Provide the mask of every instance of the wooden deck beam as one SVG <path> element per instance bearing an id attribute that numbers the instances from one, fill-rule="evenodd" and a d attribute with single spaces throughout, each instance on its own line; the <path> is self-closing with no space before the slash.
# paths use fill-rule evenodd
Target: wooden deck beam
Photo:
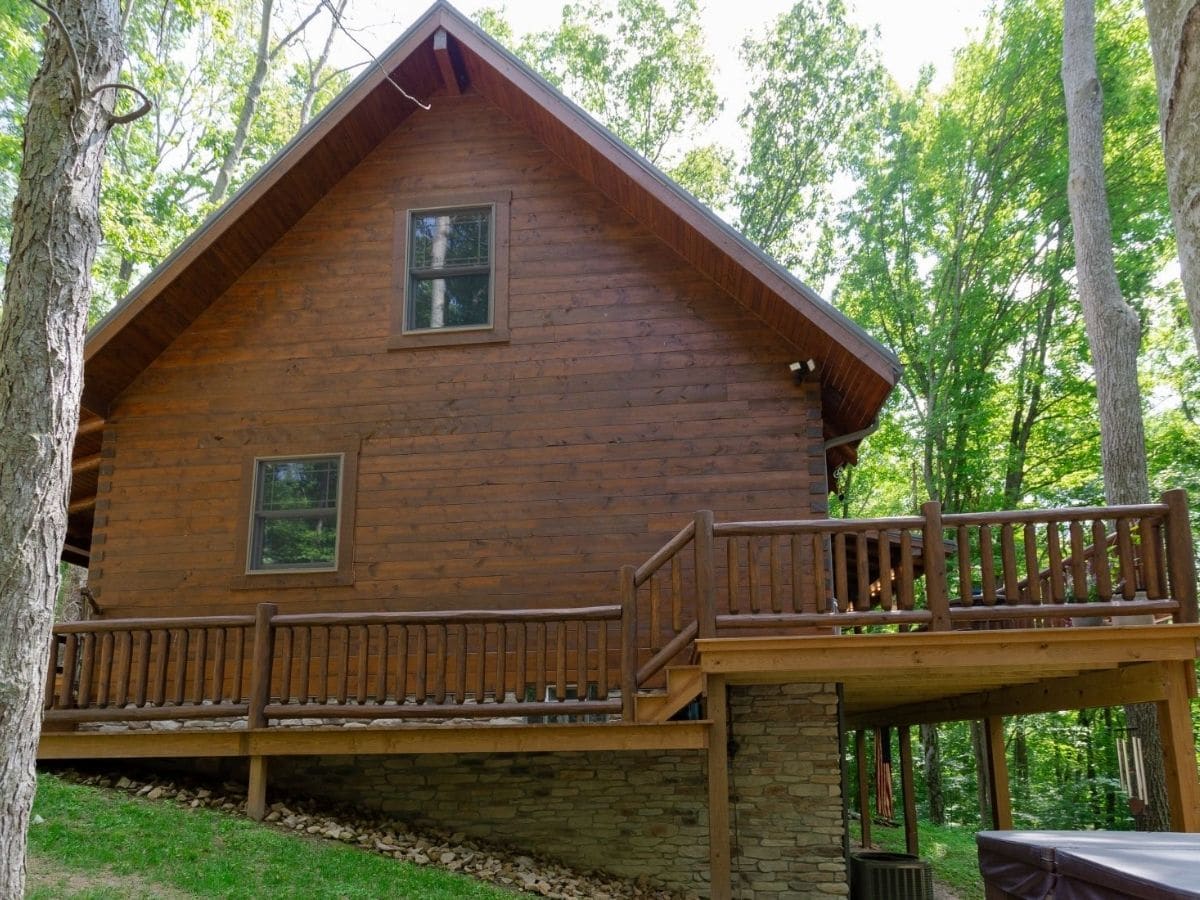
<path id="1" fill-rule="evenodd" d="M 900 753 L 902 796 L 904 815 L 904 825 L 906 852 L 915 856 L 919 856 L 919 840 L 914 781 L 914 771 L 911 734 L 908 726 L 901 726 L 898 731 Z"/>
<path id="2" fill-rule="evenodd" d="M 276 728 L 248 731 L 222 731 L 218 730 L 42 733 L 38 754 L 39 760 L 159 758 L 343 755 L 392 755 L 442 753 L 526 753 L 599 750 L 700 750 L 708 748 L 709 721 L 696 721 L 645 725 L 607 724 L 486 725 L 459 727 L 434 726 L 363 729 L 327 728 L 318 729 Z"/>
<path id="3" fill-rule="evenodd" d="M 915 703 L 886 709 L 861 712 L 848 717 L 848 727 L 874 725 L 910 725 L 983 719 L 989 716 L 1007 716 L 1158 701 L 1166 695 L 1162 663 L 1146 662 L 1015 685 L 999 689 L 954 696 L 931 702 Z"/>

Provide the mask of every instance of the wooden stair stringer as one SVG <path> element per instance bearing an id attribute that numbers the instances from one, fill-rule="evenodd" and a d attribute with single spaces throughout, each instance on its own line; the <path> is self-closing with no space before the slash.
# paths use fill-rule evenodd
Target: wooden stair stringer
<path id="1" fill-rule="evenodd" d="M 687 665 L 685 666 L 672 666 L 667 668 L 667 689 L 665 693 L 639 695 L 636 700 L 636 719 L 638 723 L 654 724 L 665 723 L 674 715 L 702 694 L 705 686 L 705 677 L 699 665 Z"/>

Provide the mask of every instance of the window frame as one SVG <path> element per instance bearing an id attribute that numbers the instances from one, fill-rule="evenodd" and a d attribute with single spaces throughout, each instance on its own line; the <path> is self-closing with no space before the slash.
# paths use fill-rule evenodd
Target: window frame
<path id="1" fill-rule="evenodd" d="M 508 271 L 511 191 L 493 191 L 408 197 L 394 209 L 393 297 L 388 345 L 390 349 L 400 349 L 505 342 L 509 340 L 508 293 Z M 490 243 L 489 324 L 444 327 L 433 329 L 412 329 L 408 322 L 411 269 L 409 255 L 413 215 L 421 213 L 462 211 L 487 207 L 491 212 Z"/>
<path id="2" fill-rule="evenodd" d="M 236 558 L 236 573 L 230 587 L 237 589 L 312 587 L 354 584 L 353 539 L 358 460 L 361 441 L 356 438 L 303 445 L 262 447 L 244 458 L 241 483 L 241 496 Z M 334 565 L 329 567 L 311 567 L 252 569 L 256 517 L 259 463 L 282 460 L 325 459 L 336 458 L 340 461 L 337 510 L 337 528 Z"/>

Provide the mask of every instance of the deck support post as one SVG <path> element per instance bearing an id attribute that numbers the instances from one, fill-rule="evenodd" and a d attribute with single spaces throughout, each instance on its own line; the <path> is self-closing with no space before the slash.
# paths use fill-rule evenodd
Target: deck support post
<path id="1" fill-rule="evenodd" d="M 248 729 L 258 729 L 267 727 L 267 721 L 264 710 L 270 699 L 270 685 L 274 651 L 274 630 L 272 621 L 278 610 L 277 604 L 260 602 L 257 606 L 252 651 L 250 690 L 249 694 Z"/>
<path id="2" fill-rule="evenodd" d="M 1171 595 L 1180 605 L 1175 621 L 1189 623 L 1200 621 L 1197 606 L 1197 574 L 1186 490 L 1175 489 L 1164 492 L 1160 501 L 1167 506 L 1166 529 L 1167 564 Z"/>
<path id="3" fill-rule="evenodd" d="M 707 754 L 709 843 L 710 861 L 710 893 L 712 900 L 728 900 L 731 896 L 731 868 L 728 751 L 728 717 L 727 690 L 724 676 L 709 675 L 707 679 L 707 714 L 711 722 Z"/>
<path id="4" fill-rule="evenodd" d="M 265 815 L 266 805 L 267 756 L 256 755 L 249 758 L 249 773 L 246 810 L 248 817 L 254 821 L 262 821 Z"/>
<path id="5" fill-rule="evenodd" d="M 998 716 L 984 718 L 984 726 L 986 733 L 986 754 L 992 818 L 992 826 L 994 830 L 1013 830 L 1010 789 L 1005 748 L 1003 718 Z"/>
<path id="6" fill-rule="evenodd" d="M 922 515 L 925 521 L 922 534 L 928 607 L 933 617 L 930 627 L 931 631 L 949 631 L 953 628 L 950 616 L 946 569 L 946 555 L 943 531 L 941 502 L 931 500 L 922 505 Z"/>
<path id="7" fill-rule="evenodd" d="M 622 719 L 628 723 L 636 722 L 637 664 L 637 636 L 638 632 L 636 570 L 632 565 L 626 565 L 619 570 L 619 583 L 622 612 L 621 625 L 621 671 Z"/>
<path id="8" fill-rule="evenodd" d="M 870 782 L 870 775 L 868 771 L 866 747 L 866 731 L 860 727 L 855 733 L 855 745 L 856 767 L 858 786 L 858 805 L 860 817 L 861 847 L 870 848 L 871 844 L 871 816 L 869 792 Z"/>
<path id="9" fill-rule="evenodd" d="M 696 579 L 698 636 L 703 639 L 716 637 L 716 587 L 714 549 L 714 513 L 710 510 L 701 510 L 696 513 L 695 518 L 694 546 Z"/>
<path id="10" fill-rule="evenodd" d="M 1166 698 L 1157 702 L 1157 714 L 1166 770 L 1166 783 L 1172 830 L 1193 833 L 1200 832 L 1200 786 L 1198 782 L 1194 739 L 1190 706 L 1188 670 L 1191 662 L 1164 662 L 1162 668 Z"/>
<path id="11" fill-rule="evenodd" d="M 900 754 L 902 795 L 906 852 L 912 855 L 919 855 L 918 829 L 914 783 L 914 771 L 911 734 L 909 726 L 899 726 L 898 733 Z"/>

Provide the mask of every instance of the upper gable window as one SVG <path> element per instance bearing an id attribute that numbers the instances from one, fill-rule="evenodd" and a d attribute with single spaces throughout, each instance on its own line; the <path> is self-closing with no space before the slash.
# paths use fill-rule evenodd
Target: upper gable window
<path id="1" fill-rule="evenodd" d="M 507 303 L 507 277 L 509 194 L 501 194 L 446 197 L 436 205 L 414 200 L 396 214 L 395 286 L 397 294 L 390 345 L 394 348 L 502 341 L 508 338 Z"/>

